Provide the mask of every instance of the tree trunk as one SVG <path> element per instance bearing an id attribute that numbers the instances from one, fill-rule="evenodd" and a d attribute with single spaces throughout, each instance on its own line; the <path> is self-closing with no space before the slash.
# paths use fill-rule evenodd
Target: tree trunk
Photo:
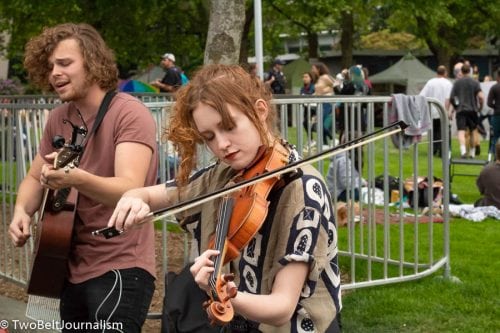
<path id="1" fill-rule="evenodd" d="M 449 78 L 453 77 L 453 68 L 454 64 L 453 62 L 456 57 L 455 51 L 445 46 L 435 44 L 430 41 L 427 41 L 429 48 L 436 58 L 439 65 L 443 65 L 447 68 Z M 436 70 L 438 68 L 433 68 L 432 70 Z"/>
<path id="2" fill-rule="evenodd" d="M 245 16 L 245 20 L 243 28 L 242 36 L 242 40 L 240 48 L 239 63 L 243 65 L 248 64 L 248 54 L 250 47 L 250 42 L 249 35 L 253 20 L 254 20 L 254 8 L 253 1 L 251 1 L 250 6 L 247 6 Z"/>
<path id="3" fill-rule="evenodd" d="M 342 28 L 340 45 L 341 43 L 341 62 L 342 68 L 348 68 L 352 65 L 353 59 L 353 44 L 354 26 L 354 22 L 353 15 L 352 11 L 343 11 L 341 14 L 341 26 Z"/>
<path id="4" fill-rule="evenodd" d="M 312 31 L 308 31 L 307 33 L 308 43 L 308 55 L 310 60 L 313 59 L 318 59 L 318 35 L 317 33 Z"/>
<path id="5" fill-rule="evenodd" d="M 435 55 L 437 59 L 438 63 L 438 65 L 443 65 L 447 67 L 449 77 L 452 77 L 453 73 L 453 68 L 454 64 L 452 61 L 452 55 L 450 51 L 446 49 L 444 49 L 438 48 Z"/>
<path id="6" fill-rule="evenodd" d="M 237 64 L 239 60 L 239 56 L 245 13 L 245 0 L 210 0 L 210 19 L 204 58 L 204 64 L 216 63 L 229 64 Z"/>

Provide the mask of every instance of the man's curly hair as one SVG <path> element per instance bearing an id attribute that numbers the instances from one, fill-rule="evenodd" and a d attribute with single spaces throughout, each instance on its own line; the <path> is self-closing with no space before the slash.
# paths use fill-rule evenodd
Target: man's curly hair
<path id="1" fill-rule="evenodd" d="M 72 23 L 66 23 L 51 27 L 45 27 L 41 34 L 29 40 L 26 45 L 25 50 L 24 66 L 32 83 L 41 89 L 46 92 L 50 92 L 55 91 L 49 82 L 49 78 L 52 66 L 49 65 L 49 59 L 60 42 L 69 39 L 74 39 L 79 45 L 84 61 L 85 69 L 88 75 L 87 79 L 90 82 L 98 84 L 100 88 L 107 91 L 116 89 L 118 81 L 118 72 L 113 51 L 108 47 L 103 39 L 97 31 L 90 25 L 83 23 L 78 24 Z"/>

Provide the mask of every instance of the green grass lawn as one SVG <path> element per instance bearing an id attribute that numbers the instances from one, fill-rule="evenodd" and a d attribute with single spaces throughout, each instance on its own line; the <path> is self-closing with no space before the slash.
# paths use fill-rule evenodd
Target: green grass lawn
<path id="1" fill-rule="evenodd" d="M 458 218 L 450 218 L 451 279 L 443 279 L 443 269 L 433 275 L 413 282 L 406 282 L 383 286 L 363 288 L 346 292 L 343 297 L 342 323 L 344 333 L 381 332 L 500 332 L 500 258 L 499 240 L 500 236 L 500 220 L 488 219 L 482 222 L 474 222 Z M 476 176 L 455 176 L 451 188 L 452 193 L 457 194 L 464 203 L 473 203 L 479 196 L 475 183 Z M 475 166 L 457 166 L 456 172 L 478 174 L 481 167 Z M 434 228 L 435 247 L 440 248 L 442 240 L 442 228 L 437 224 Z M 339 228 L 339 243 L 344 249 L 348 230 L 344 228 Z M 361 275 L 366 271 L 365 264 L 357 262 L 356 273 Z M 405 242 L 412 242 L 413 236 L 405 226 Z M 348 270 L 349 258 L 341 258 L 341 267 Z M 381 267 L 374 265 L 374 278 L 381 274 Z M 480 157 L 486 158 L 487 143 L 483 142 L 481 147 L 484 154 Z M 426 154 L 426 148 L 424 144 L 419 149 L 418 154 Z M 397 226 L 391 226 L 391 234 L 397 233 Z M 426 233 L 427 228 L 423 225 L 418 232 Z M 425 246 L 422 246 L 421 256 L 425 256 Z M 390 171 L 394 166 L 394 162 L 390 162 Z M 425 171 L 426 165 L 418 165 Z M 439 165 L 440 159 L 433 159 Z M 459 146 L 454 140 L 453 146 Z M 452 156 L 457 156 L 455 149 Z M 436 176 L 440 176 L 438 170 Z M 391 149 L 390 155 L 394 154 Z"/>
<path id="2" fill-rule="evenodd" d="M 407 282 L 384 286 L 365 288 L 348 292 L 343 298 L 342 320 L 344 332 L 500 332 L 500 284 L 498 274 L 500 267 L 498 241 L 500 237 L 500 228 L 499 221 L 491 219 L 478 223 L 471 222 L 463 219 L 452 219 L 450 223 L 451 270 L 452 276 L 461 282 L 456 282 L 452 279 L 443 279 L 441 270 L 432 276 L 412 282 Z M 340 230 L 339 238 L 343 236 L 344 230 Z"/>

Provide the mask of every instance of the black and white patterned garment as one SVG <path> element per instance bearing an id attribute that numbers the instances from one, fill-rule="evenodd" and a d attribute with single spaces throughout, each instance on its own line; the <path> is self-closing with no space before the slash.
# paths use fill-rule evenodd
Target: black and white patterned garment
<path id="1" fill-rule="evenodd" d="M 320 173 L 311 166 L 304 166 L 297 175 L 291 177 L 286 186 L 272 192 L 269 198 L 270 202 L 269 211 L 265 222 L 257 234 L 243 250 L 238 261 L 233 262 L 232 269 L 239 281 L 238 291 L 256 294 L 267 294 L 271 292 L 274 279 L 278 271 L 290 262 L 303 262 L 309 264 L 309 273 L 306 280 L 296 309 L 291 321 L 280 328 L 254 323 L 261 332 L 325 332 L 341 308 L 340 293 L 340 275 L 337 257 L 337 233 L 330 196 Z M 195 240 L 192 256 L 197 256 L 206 249 L 209 240 L 215 229 L 216 203 L 209 203 L 191 210 L 184 216 L 183 226 L 193 234 Z M 190 197 L 201 191 L 204 186 L 219 187 L 227 181 L 230 171 L 218 164 L 201 171 L 193 178 L 186 193 L 191 193 Z M 290 162 L 297 160 L 299 155 L 291 149 Z"/>

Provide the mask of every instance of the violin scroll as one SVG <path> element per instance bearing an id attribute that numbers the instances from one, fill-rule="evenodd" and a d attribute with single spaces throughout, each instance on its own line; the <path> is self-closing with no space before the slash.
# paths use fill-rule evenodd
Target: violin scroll
<path id="1" fill-rule="evenodd" d="M 234 316 L 234 310 L 230 301 L 230 299 L 235 297 L 237 293 L 237 288 L 235 287 L 227 288 L 227 283 L 234 280 L 234 274 L 223 274 L 216 282 L 215 290 L 211 291 L 217 295 L 211 295 L 210 300 L 203 303 L 203 307 L 206 309 L 211 325 L 218 325 L 223 326 L 230 322 Z"/>

